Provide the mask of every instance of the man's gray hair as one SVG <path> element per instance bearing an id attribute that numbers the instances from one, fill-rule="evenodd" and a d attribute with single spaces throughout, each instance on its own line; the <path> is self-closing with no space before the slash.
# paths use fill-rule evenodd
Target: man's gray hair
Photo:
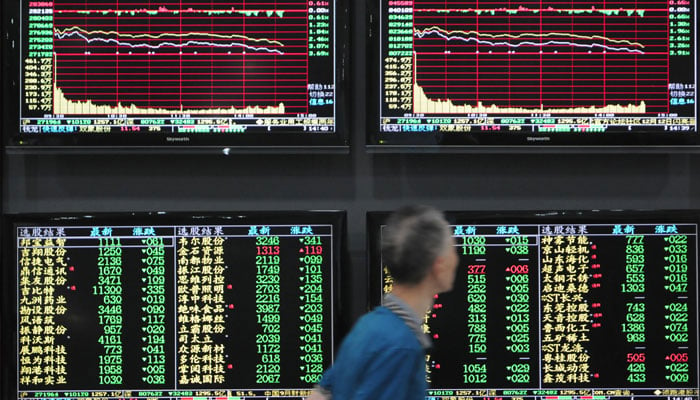
<path id="1" fill-rule="evenodd" d="M 429 206 L 418 205 L 403 207 L 390 215 L 382 232 L 382 255 L 384 263 L 395 282 L 402 284 L 416 284 L 422 282 L 438 256 L 444 253 L 445 247 L 452 239 L 449 225 L 441 211 Z"/>

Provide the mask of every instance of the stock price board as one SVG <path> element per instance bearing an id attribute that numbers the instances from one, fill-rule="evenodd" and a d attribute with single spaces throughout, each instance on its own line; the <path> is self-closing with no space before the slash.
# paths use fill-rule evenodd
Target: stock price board
<path id="1" fill-rule="evenodd" d="M 156 398 L 297 398 L 305 396 L 333 357 L 333 270 L 337 249 L 333 241 L 338 232 L 331 223 L 228 225 L 217 223 L 202 225 L 69 225 L 16 226 L 17 398 L 31 399 Z"/>
<path id="2" fill-rule="evenodd" d="M 575 400 L 624 398 L 698 399 L 698 324 L 697 223 L 668 220 L 651 223 L 630 220 L 605 223 L 553 221 L 534 223 L 512 218 L 493 223 L 457 217 L 453 230 L 460 261 L 453 291 L 437 295 L 433 307 L 424 317 L 424 328 L 435 346 L 426 359 L 430 387 L 429 396 L 435 398 L 535 398 L 557 400 Z M 374 253 L 374 299 L 391 290 L 393 282 L 378 253 Z"/>

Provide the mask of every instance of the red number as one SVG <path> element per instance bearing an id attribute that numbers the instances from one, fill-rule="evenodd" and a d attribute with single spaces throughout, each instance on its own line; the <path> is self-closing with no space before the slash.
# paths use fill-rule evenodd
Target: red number
<path id="1" fill-rule="evenodd" d="M 468 269 L 467 273 L 470 274 L 485 274 L 485 271 L 486 265 L 468 265 Z"/>
<path id="2" fill-rule="evenodd" d="M 529 268 L 527 264 L 523 264 L 525 265 L 512 265 L 508 268 L 505 270 L 514 274 L 526 274 L 529 272 Z"/>
<path id="3" fill-rule="evenodd" d="M 627 362 L 645 362 L 646 357 L 644 353 L 627 353 Z"/>
<path id="4" fill-rule="evenodd" d="M 256 246 L 257 251 L 257 255 L 279 255 L 280 253 L 280 247 L 278 246 Z"/>
<path id="5" fill-rule="evenodd" d="M 666 358 L 672 362 L 687 362 L 689 358 L 687 353 L 671 353 L 673 354 L 669 354 Z"/>

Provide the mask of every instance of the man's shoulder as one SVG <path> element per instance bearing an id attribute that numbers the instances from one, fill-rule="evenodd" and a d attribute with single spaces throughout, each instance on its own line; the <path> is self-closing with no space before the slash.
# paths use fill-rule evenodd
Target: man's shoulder
<path id="1" fill-rule="evenodd" d="M 378 306 L 371 311 L 362 316 L 358 322 L 358 324 L 385 324 L 389 325 L 396 324 L 402 324 L 403 322 L 400 317 L 387 308 L 383 306 Z"/>
<path id="2" fill-rule="evenodd" d="M 393 312 L 385 307 L 381 306 L 374 309 L 360 318 L 353 330 L 362 336 L 373 341 L 386 341 L 397 345 L 407 341 L 411 344 L 415 339 L 415 335 L 402 319 Z"/>

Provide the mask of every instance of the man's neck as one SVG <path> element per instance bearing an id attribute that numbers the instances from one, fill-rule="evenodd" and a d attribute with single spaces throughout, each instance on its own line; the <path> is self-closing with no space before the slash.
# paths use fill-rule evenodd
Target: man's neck
<path id="1" fill-rule="evenodd" d="M 434 291 L 425 285 L 403 285 L 394 283 L 392 293 L 394 295 L 406 303 L 415 313 L 419 317 L 421 317 L 432 307 L 434 299 Z"/>

